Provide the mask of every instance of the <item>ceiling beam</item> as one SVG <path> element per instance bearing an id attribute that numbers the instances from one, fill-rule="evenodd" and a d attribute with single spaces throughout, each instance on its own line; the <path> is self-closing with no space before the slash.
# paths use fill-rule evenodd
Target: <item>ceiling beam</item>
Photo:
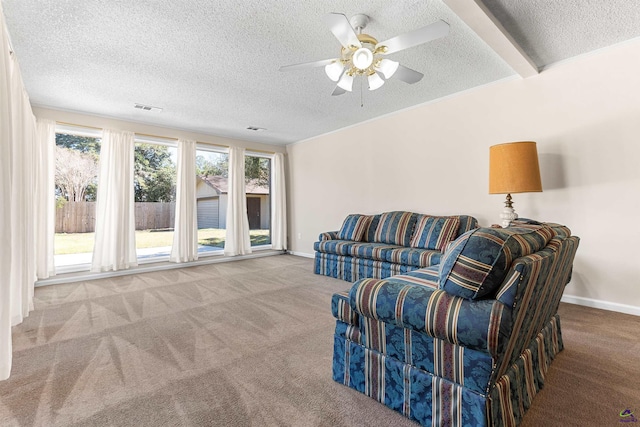
<path id="1" fill-rule="evenodd" d="M 457 15 L 505 61 L 512 68 L 523 78 L 531 77 L 539 73 L 538 68 L 524 51 L 505 29 L 502 25 L 480 0 L 444 0 L 445 4 Z"/>

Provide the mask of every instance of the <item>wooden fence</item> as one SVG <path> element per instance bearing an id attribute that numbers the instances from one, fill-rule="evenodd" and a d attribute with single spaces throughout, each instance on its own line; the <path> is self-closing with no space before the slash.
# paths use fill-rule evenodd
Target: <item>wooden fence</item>
<path id="1" fill-rule="evenodd" d="M 56 208 L 55 227 L 55 233 L 82 233 L 95 231 L 95 216 L 96 202 L 66 202 L 63 207 Z M 138 202 L 134 204 L 135 206 L 135 222 L 136 230 L 140 230 L 173 228 L 175 216 L 175 202 L 168 203 L 154 202 Z"/>

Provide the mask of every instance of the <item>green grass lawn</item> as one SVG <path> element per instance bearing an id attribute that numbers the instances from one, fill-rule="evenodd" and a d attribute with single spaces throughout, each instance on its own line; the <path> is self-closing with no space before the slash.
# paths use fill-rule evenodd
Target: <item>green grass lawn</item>
<path id="1" fill-rule="evenodd" d="M 94 243 L 94 233 L 56 233 L 54 244 L 56 255 L 92 252 Z M 161 231 L 139 230 L 135 232 L 136 236 L 136 245 L 137 249 L 171 246 L 173 241 L 173 231 Z M 200 229 L 198 232 L 198 243 L 203 246 L 224 247 L 225 235 L 226 233 L 224 229 Z M 250 238 L 252 246 L 270 244 L 270 237 L 269 230 L 250 230 Z"/>

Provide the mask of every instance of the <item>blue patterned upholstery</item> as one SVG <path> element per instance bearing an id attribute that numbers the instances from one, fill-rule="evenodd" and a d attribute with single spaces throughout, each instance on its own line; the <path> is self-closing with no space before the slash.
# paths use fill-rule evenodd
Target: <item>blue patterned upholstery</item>
<path id="1" fill-rule="evenodd" d="M 448 243 L 452 241 L 457 236 L 457 232 L 460 224 L 460 219 L 457 217 L 435 217 L 426 215 L 422 215 L 418 217 L 413 235 L 410 242 L 410 247 L 429 249 L 443 251 Z"/>
<path id="2" fill-rule="evenodd" d="M 354 281 L 365 277 L 381 278 L 439 264 L 443 254 L 442 250 L 410 247 L 416 219 L 424 216 L 409 212 L 388 212 L 390 213 L 367 216 L 371 221 L 364 227 L 360 227 L 365 221 L 358 224 L 358 228 L 365 228 L 361 241 L 340 238 L 340 230 L 321 233 L 313 248 L 316 252 L 314 270 L 316 274 L 323 274 L 348 281 Z M 477 227 L 477 220 L 471 216 L 462 215 L 448 217 L 459 223 L 455 235 Z M 365 215 L 349 215 L 343 225 L 345 236 L 356 229 L 355 221 Z M 380 239 L 383 234 L 391 241 L 406 241 L 407 245 L 377 242 L 373 240 Z M 359 237 L 352 233 L 351 237 Z"/>
<path id="3" fill-rule="evenodd" d="M 401 246 L 409 246 L 410 241 L 416 221 L 417 215 L 411 212 L 396 211 L 383 213 L 381 216 L 374 235 L 374 242 L 379 243 L 386 243 Z"/>
<path id="4" fill-rule="evenodd" d="M 385 244 L 377 243 L 359 243 L 343 240 L 332 240 L 328 241 L 322 241 L 314 243 L 314 248 L 316 252 L 332 254 L 367 259 L 417 267 L 424 267 L 440 263 L 439 262 L 443 253 L 431 250 L 412 248 L 408 248 Z"/>
<path id="5" fill-rule="evenodd" d="M 345 219 L 342 226 L 337 235 L 337 239 L 341 240 L 362 241 L 365 234 L 368 230 L 372 219 L 372 216 L 357 214 L 350 214 Z"/>
<path id="6" fill-rule="evenodd" d="M 543 225 L 523 225 L 517 227 L 499 228 L 478 228 L 464 234 L 449 245 L 441 261 L 440 276 L 440 288 L 451 294 L 471 299 L 476 299 L 493 296 L 505 278 L 506 274 L 514 259 L 533 253 L 543 248 L 555 234 L 550 227 Z"/>
<path id="7" fill-rule="evenodd" d="M 441 266 L 436 265 L 398 274 L 383 280 L 371 278 L 359 279 L 348 292 L 335 293 L 332 300 L 332 311 L 336 321 L 336 332 L 334 337 L 333 378 L 424 425 L 479 426 L 518 425 L 535 395 L 543 386 L 550 362 L 563 347 L 558 307 L 565 286 L 568 282 L 579 241 L 565 226 L 529 224 L 487 234 L 504 244 L 486 246 L 493 252 L 510 251 L 502 257 L 511 258 L 492 297 L 476 300 L 453 294 L 437 286 L 442 282 Z M 539 247 L 527 254 L 526 247 Z M 517 244 L 506 242 L 510 239 L 520 240 Z M 479 258 L 488 255 L 476 253 Z M 523 253 L 516 257 L 517 249 Z"/>

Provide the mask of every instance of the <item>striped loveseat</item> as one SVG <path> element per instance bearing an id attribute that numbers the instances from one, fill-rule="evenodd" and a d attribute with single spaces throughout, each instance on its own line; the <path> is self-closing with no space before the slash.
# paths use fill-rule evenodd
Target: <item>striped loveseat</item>
<path id="1" fill-rule="evenodd" d="M 434 216 L 402 211 L 395 211 L 374 215 L 351 214 L 346 217 L 340 230 L 320 234 L 319 241 L 314 244 L 315 256 L 314 273 L 337 278 L 351 282 L 364 278 L 376 278 L 380 279 L 439 264 L 446 245 L 462 234 L 478 226 L 477 219 L 467 215 L 447 216 Z"/>
<path id="2" fill-rule="evenodd" d="M 558 307 L 565 286 L 569 280 L 579 240 L 565 226 L 524 221 L 507 228 L 480 228 L 464 233 L 447 247 L 440 264 L 384 279 L 366 278 L 355 282 L 350 290 L 332 295 L 332 312 L 337 321 L 334 338 L 333 379 L 365 394 L 425 426 L 513 426 L 519 424 L 537 392 L 542 388 L 551 360 L 563 347 Z"/>

